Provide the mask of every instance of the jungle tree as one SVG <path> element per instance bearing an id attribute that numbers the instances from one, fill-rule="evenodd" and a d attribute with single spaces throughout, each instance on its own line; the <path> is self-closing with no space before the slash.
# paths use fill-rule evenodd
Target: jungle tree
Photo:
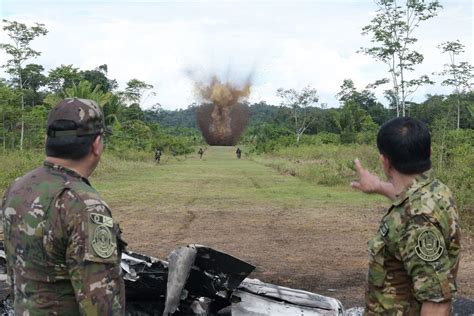
<path id="1" fill-rule="evenodd" d="M 277 91 L 277 96 L 283 99 L 280 106 L 286 107 L 290 109 L 294 125 L 294 129 L 296 136 L 296 142 L 299 143 L 301 137 L 315 118 L 314 113 L 310 110 L 318 103 L 319 99 L 316 89 L 307 86 L 300 91 L 296 91 L 295 89 L 287 89 L 279 88 Z"/>
<path id="2" fill-rule="evenodd" d="M 456 58 L 459 55 L 464 51 L 464 45 L 458 40 L 454 41 L 450 41 L 442 43 L 437 47 L 441 49 L 443 53 L 449 53 L 450 63 L 444 65 L 444 70 L 438 74 L 449 77 L 447 79 L 443 80 L 442 85 L 455 87 L 457 111 L 457 129 L 461 128 L 460 127 L 460 93 L 463 91 L 467 91 L 472 85 L 471 81 L 474 77 L 474 67 L 468 62 L 461 62 L 457 63 Z"/>
<path id="3" fill-rule="evenodd" d="M 414 32 L 420 23 L 436 16 L 441 6 L 437 0 L 426 1 L 422 0 L 407 0 L 403 1 L 395 0 L 374 0 L 378 7 L 376 15 L 367 26 L 363 27 L 362 32 L 363 35 L 371 35 L 371 42 L 374 43 L 374 47 L 361 48 L 360 52 L 370 56 L 376 60 L 384 63 L 388 66 L 391 79 L 384 79 L 376 81 L 372 86 L 376 86 L 387 83 L 391 80 L 392 86 L 392 91 L 395 98 L 395 102 L 397 113 L 397 117 L 401 115 L 405 116 L 406 110 L 406 99 L 410 95 L 421 85 L 434 83 L 425 74 L 419 78 L 407 80 L 407 73 L 413 71 L 415 66 L 422 63 L 424 56 L 413 48 L 418 39 L 414 37 Z"/>
<path id="4" fill-rule="evenodd" d="M 25 61 L 37 57 L 41 54 L 39 51 L 33 50 L 30 46 L 31 41 L 37 37 L 42 35 L 46 35 L 48 31 L 43 24 L 35 23 L 35 26 L 29 27 L 25 24 L 14 21 L 3 20 L 4 24 L 3 29 L 7 34 L 10 39 L 11 43 L 1 43 L 0 48 L 4 50 L 10 57 L 3 66 L 6 70 L 6 72 L 12 76 L 18 84 L 17 87 L 19 91 L 22 116 L 21 121 L 20 151 L 23 149 L 24 131 L 24 121 L 23 117 L 24 107 L 24 98 L 23 89 L 24 81 L 22 77 L 22 67 Z"/>

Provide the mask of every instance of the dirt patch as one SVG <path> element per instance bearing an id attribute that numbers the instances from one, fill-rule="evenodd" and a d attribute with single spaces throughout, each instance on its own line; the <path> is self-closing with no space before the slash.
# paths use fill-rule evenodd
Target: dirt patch
<path id="1" fill-rule="evenodd" d="M 382 208 L 366 209 L 358 209 L 347 207 L 336 208 L 292 209 L 285 208 L 247 207 L 232 211 L 224 206 L 220 209 L 192 208 L 191 203 L 182 210 L 155 208 L 144 210 L 136 210 L 132 208 L 114 207 L 114 216 L 120 221 L 130 249 L 163 258 L 177 246 L 192 243 L 197 243 L 213 247 L 241 258 L 258 267 L 251 276 L 267 282 L 306 290 L 338 298 L 347 307 L 362 305 L 368 260 L 366 242 L 377 230 L 379 221 L 383 213 Z M 471 236 L 465 236 L 463 244 L 463 254 L 458 282 L 461 296 L 474 298 L 474 248 Z"/>

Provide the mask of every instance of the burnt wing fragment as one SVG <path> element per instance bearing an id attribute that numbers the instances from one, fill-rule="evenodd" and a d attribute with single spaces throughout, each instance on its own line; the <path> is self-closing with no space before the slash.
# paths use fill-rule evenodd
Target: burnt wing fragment
<path id="1" fill-rule="evenodd" d="M 340 302 L 336 299 L 300 290 L 292 289 L 262 282 L 258 280 L 246 278 L 256 267 L 235 257 L 211 248 L 199 245 L 189 245 L 175 249 L 168 257 L 168 261 L 162 260 L 134 252 L 127 252 L 122 254 L 121 266 L 126 292 L 126 315 L 142 316 L 149 315 L 216 315 L 239 316 L 243 315 L 256 316 L 283 316 L 298 315 L 307 316 L 330 315 L 343 315 L 344 311 Z M 7 295 L 0 302 L 0 315 L 13 314 L 12 306 Z M 0 266 L 6 263 L 1 260 L 5 256 L 0 252 Z"/>

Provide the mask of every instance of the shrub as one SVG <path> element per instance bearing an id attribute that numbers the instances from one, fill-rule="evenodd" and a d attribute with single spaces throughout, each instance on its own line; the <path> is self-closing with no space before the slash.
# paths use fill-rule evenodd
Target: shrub
<path id="1" fill-rule="evenodd" d="M 2 162 L 0 165 L 0 192 L 3 192 L 10 184 L 14 180 L 18 177 L 40 166 L 44 158 L 44 152 L 37 150 L 25 150 L 23 151 L 14 151 L 0 152 L 0 161 Z"/>
<path id="2" fill-rule="evenodd" d="M 346 185 L 357 176 L 353 162 L 355 158 L 359 158 L 363 166 L 376 172 L 379 176 L 384 177 L 382 168 L 379 159 L 379 153 L 375 146 L 350 144 L 345 145 L 317 144 L 315 136 L 302 139 L 306 142 L 314 142 L 315 144 L 307 145 L 280 147 L 272 152 L 255 159 L 260 162 L 277 170 L 283 174 L 297 176 L 312 183 L 323 185 Z M 461 218 L 462 226 L 466 229 L 470 230 L 474 229 L 474 195 L 472 194 L 474 187 L 474 130 L 458 130 L 446 132 L 445 146 L 441 147 L 434 137 L 432 161 L 436 177 L 450 187 L 454 194 Z M 439 162 L 439 157 L 443 157 L 443 161 Z M 443 155 L 438 154 L 443 150 Z"/>
<path id="3" fill-rule="evenodd" d="M 355 158 L 359 158 L 364 166 L 382 175 L 382 171 L 378 159 L 379 155 L 377 150 L 374 146 L 362 145 L 343 145 L 321 144 L 319 145 L 304 145 L 287 147 L 281 148 L 270 154 L 265 155 L 262 161 L 264 164 L 274 168 L 283 174 L 289 174 L 300 177 L 310 182 L 323 185 L 335 185 L 346 184 L 356 176 L 354 161 Z"/>

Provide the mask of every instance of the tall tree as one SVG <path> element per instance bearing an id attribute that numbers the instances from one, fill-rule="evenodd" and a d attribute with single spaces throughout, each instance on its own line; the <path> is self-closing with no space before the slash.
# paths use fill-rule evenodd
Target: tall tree
<path id="1" fill-rule="evenodd" d="M 369 111 L 372 110 L 377 109 L 380 104 L 375 101 L 375 98 L 372 93 L 366 90 L 362 92 L 358 92 L 354 85 L 354 82 L 350 79 L 345 79 L 341 87 L 341 91 L 336 96 L 340 101 L 342 106 L 337 113 L 332 114 L 331 118 L 338 128 L 341 135 L 341 141 L 345 143 L 355 142 L 357 139 L 357 134 L 361 132 L 372 132 L 377 129 L 377 125 L 374 121 Z"/>
<path id="2" fill-rule="evenodd" d="M 136 104 L 141 105 L 142 102 L 144 102 L 146 98 L 156 94 L 150 89 L 153 89 L 153 85 L 147 83 L 143 81 L 136 79 L 132 79 L 127 82 L 127 86 L 123 94 L 126 100 L 132 104 Z"/>
<path id="3" fill-rule="evenodd" d="M 318 103 L 319 99 L 316 89 L 307 86 L 300 91 L 296 91 L 295 89 L 287 89 L 279 88 L 277 91 L 277 96 L 283 99 L 280 106 L 286 107 L 290 109 L 294 125 L 294 129 L 296 136 L 296 142 L 299 143 L 301 137 L 315 118 L 314 112 L 312 108 Z"/>
<path id="4" fill-rule="evenodd" d="M 92 86 L 90 82 L 84 80 L 77 84 L 73 84 L 73 86 L 69 88 L 66 88 L 64 94 L 63 92 L 64 97 L 71 98 L 75 97 L 80 98 L 95 100 L 102 109 L 106 103 L 107 104 L 112 97 L 112 93 L 110 92 L 105 93 L 100 89 L 100 85 Z"/>
<path id="5" fill-rule="evenodd" d="M 41 73 L 44 71 L 43 66 L 38 64 L 27 64 L 21 71 L 21 76 L 23 80 L 23 87 L 26 91 L 25 92 L 25 103 L 30 103 L 32 107 L 41 102 L 43 95 L 38 90 L 45 85 L 47 81 L 47 77 Z"/>
<path id="6" fill-rule="evenodd" d="M 360 52 L 368 55 L 379 61 L 383 62 L 388 66 L 391 79 L 384 79 L 376 81 L 372 86 L 377 86 L 391 81 L 392 85 L 392 92 L 395 97 L 395 101 L 397 116 L 406 115 L 406 100 L 408 96 L 415 92 L 418 87 L 424 84 L 432 84 L 433 82 L 425 75 L 415 79 L 407 80 L 407 73 L 413 71 L 415 66 L 422 63 L 424 58 L 422 54 L 417 51 L 413 48 L 418 39 L 414 37 L 413 33 L 420 23 L 436 16 L 438 10 L 442 7 L 437 0 L 426 1 L 424 0 L 407 0 L 403 1 L 393 0 L 374 0 L 378 8 L 376 14 L 369 25 L 363 27 L 362 34 L 367 35 L 371 35 L 371 41 L 375 46 L 367 48 L 361 48 Z"/>
<path id="7" fill-rule="evenodd" d="M 382 104 L 378 102 L 373 92 L 366 89 L 359 92 L 355 87 L 353 80 L 349 79 L 345 79 L 340 87 L 341 91 L 336 94 L 336 98 L 340 101 L 342 107 L 349 102 L 355 103 L 359 105 L 359 107 L 367 112 L 377 124 L 381 125 L 391 116 L 388 110 L 384 108 Z"/>
<path id="8" fill-rule="evenodd" d="M 106 64 L 104 64 L 99 66 L 93 70 L 89 70 L 81 71 L 82 79 L 89 81 L 94 89 L 98 85 L 100 85 L 99 89 L 105 93 L 109 92 L 118 87 L 117 80 L 107 78 L 108 68 Z"/>
<path id="9" fill-rule="evenodd" d="M 472 80 L 474 77 L 474 67 L 468 62 L 457 62 L 456 57 L 464 52 L 464 45 L 458 40 L 454 41 L 450 41 L 442 43 L 437 47 L 449 55 L 450 62 L 444 65 L 444 70 L 438 74 L 443 76 L 447 76 L 448 78 L 442 81 L 442 85 L 455 87 L 457 111 L 457 129 L 460 129 L 460 93 L 464 91 L 468 91 L 472 84 Z"/>
<path id="10" fill-rule="evenodd" d="M 29 43 L 39 36 L 46 35 L 48 31 L 43 24 L 35 23 L 35 26 L 29 27 L 25 24 L 14 21 L 3 20 L 4 25 L 2 30 L 6 31 L 11 43 L 1 43 L 0 48 L 4 50 L 10 57 L 4 66 L 6 70 L 18 83 L 17 89 L 18 88 L 20 95 L 20 100 L 22 115 L 24 111 L 24 103 L 23 86 L 24 82 L 22 76 L 22 67 L 25 61 L 29 59 L 38 57 L 41 53 L 31 48 Z M 24 132 L 24 120 L 22 116 L 21 123 L 20 150 L 23 150 Z"/>
<path id="11" fill-rule="evenodd" d="M 72 65 L 63 65 L 62 65 L 50 70 L 48 76 L 48 85 L 50 89 L 53 93 L 59 93 L 64 92 L 66 88 L 70 88 L 74 85 L 78 85 L 83 78 L 78 68 L 77 68 Z"/>
<path id="12" fill-rule="evenodd" d="M 20 111 L 17 107 L 11 105 L 16 103 L 18 99 L 17 91 L 11 88 L 3 78 L 0 78 L 0 115 L 2 122 L 0 129 L 1 133 L 2 144 L 3 150 L 6 150 L 8 134 L 13 131 L 14 122 L 16 122 L 16 117 Z"/>

